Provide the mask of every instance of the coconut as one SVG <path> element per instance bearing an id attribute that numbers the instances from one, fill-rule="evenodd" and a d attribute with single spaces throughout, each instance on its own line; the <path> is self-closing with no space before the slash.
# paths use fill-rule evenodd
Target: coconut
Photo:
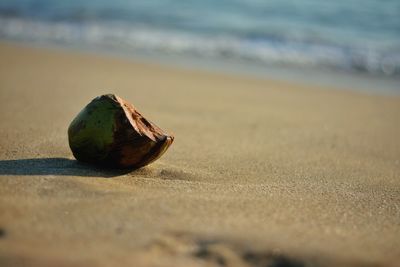
<path id="1" fill-rule="evenodd" d="M 95 97 L 73 120 L 68 129 L 68 133 L 69 145 L 75 158 L 80 161 L 106 167 L 121 168 L 140 168 L 156 160 L 162 156 L 172 143 L 175 138 L 171 135 L 167 134 L 153 123 L 146 119 L 136 110 L 134 106 L 116 95 L 110 94 Z"/>

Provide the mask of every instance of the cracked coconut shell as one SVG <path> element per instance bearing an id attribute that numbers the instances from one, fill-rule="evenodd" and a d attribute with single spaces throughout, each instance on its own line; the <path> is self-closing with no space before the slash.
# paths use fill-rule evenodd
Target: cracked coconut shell
<path id="1" fill-rule="evenodd" d="M 175 137 L 166 133 L 154 124 L 143 117 L 132 105 L 116 95 L 110 94 L 97 97 L 88 104 L 75 118 L 71 123 L 68 130 L 69 145 L 75 158 L 80 161 L 106 167 L 123 168 L 140 168 L 156 160 L 164 154 L 173 141 Z"/>

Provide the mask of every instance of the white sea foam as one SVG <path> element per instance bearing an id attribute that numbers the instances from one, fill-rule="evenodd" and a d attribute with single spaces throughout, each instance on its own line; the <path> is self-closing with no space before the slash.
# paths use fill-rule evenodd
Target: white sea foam
<path id="1" fill-rule="evenodd" d="M 110 48 L 122 51 L 128 51 L 132 50 L 150 52 L 154 51 L 169 54 L 188 54 L 192 56 L 233 59 L 264 64 L 282 64 L 315 67 L 322 67 L 357 71 L 394 76 L 400 75 L 400 53 L 396 51 L 390 53 L 367 47 L 346 47 L 322 43 L 307 43 L 294 40 L 285 40 L 241 38 L 235 35 L 208 33 L 196 34 L 189 32 L 152 28 L 146 26 L 123 23 L 67 22 L 53 22 L 16 18 L 0 18 L 0 38 L 32 42 L 44 42 L 90 46 L 98 48 Z"/>

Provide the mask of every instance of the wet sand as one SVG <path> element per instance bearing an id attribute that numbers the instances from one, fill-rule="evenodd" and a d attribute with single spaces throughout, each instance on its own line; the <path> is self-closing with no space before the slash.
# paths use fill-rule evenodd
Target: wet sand
<path id="1" fill-rule="evenodd" d="M 26 47 L 2 43 L 0 50 L 0 266 L 396 266 L 400 260 L 400 97 L 371 95 L 319 87 L 173 68 L 108 57 Z M 175 142 L 161 159 L 147 167 L 131 172 L 103 170 L 75 162 L 68 146 L 67 127 L 74 117 L 92 98 L 105 93 L 114 93 L 133 103 L 142 114 L 175 137 Z"/>

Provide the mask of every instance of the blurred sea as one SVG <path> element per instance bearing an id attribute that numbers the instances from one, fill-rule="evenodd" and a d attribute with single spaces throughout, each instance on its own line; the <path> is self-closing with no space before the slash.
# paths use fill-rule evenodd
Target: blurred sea
<path id="1" fill-rule="evenodd" d="M 310 0 L 184 0 L 148 0 L 144 1 L 106 0 L 92 0 L 88 1 L 76 0 L 0 0 L 0 39 L 40 44 L 48 44 L 69 45 L 117 51 L 134 55 L 142 53 L 179 56 L 220 61 L 239 62 L 269 66 L 284 66 L 352 73 L 361 73 L 374 76 L 400 79 L 400 0 L 340 0 L 332 1 Z"/>

